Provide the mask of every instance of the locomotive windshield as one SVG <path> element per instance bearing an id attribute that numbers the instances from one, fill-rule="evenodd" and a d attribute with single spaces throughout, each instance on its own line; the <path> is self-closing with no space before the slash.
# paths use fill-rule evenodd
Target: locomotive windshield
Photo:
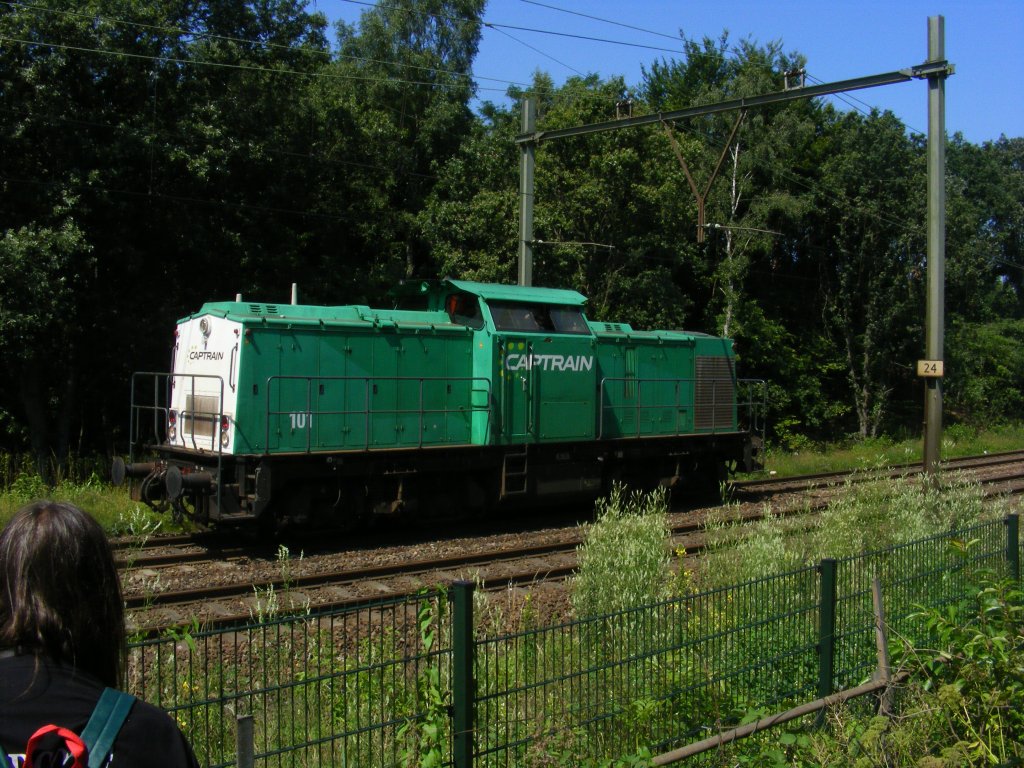
<path id="1" fill-rule="evenodd" d="M 590 330 L 584 318 L 580 307 L 537 304 L 501 301 L 489 301 L 488 305 L 497 331 L 574 334 L 589 334 Z"/>

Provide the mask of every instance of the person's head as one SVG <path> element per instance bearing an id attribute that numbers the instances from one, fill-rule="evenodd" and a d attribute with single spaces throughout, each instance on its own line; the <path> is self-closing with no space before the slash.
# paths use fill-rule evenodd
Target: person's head
<path id="1" fill-rule="evenodd" d="M 124 609 L 118 576 L 106 534 L 93 518 L 72 504 L 38 500 L 20 509 L 0 533 L 0 647 L 14 648 L 19 652 L 46 656 L 92 674 L 106 685 L 116 687 L 120 680 L 125 643 Z"/>

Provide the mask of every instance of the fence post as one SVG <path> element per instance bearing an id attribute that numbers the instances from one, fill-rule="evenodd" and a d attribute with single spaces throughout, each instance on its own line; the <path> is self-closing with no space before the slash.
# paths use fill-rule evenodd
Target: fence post
<path id="1" fill-rule="evenodd" d="M 833 693 L 833 688 L 835 661 L 835 638 L 837 587 L 837 561 L 833 559 L 823 559 L 819 564 L 820 580 L 819 634 L 819 658 L 818 698 L 825 698 Z"/>
<path id="2" fill-rule="evenodd" d="M 1021 578 L 1020 563 L 1020 550 L 1019 523 L 1020 517 L 1018 513 L 1008 514 L 1005 520 L 1007 528 L 1007 539 L 1006 554 L 1011 578 L 1015 581 L 1019 582 Z"/>
<path id="3" fill-rule="evenodd" d="M 474 583 L 469 581 L 455 581 L 452 586 L 453 620 L 453 670 L 452 691 L 453 763 L 456 768 L 471 768 L 473 759 L 475 707 L 475 686 L 473 678 L 474 664 L 473 601 Z"/>
<path id="4" fill-rule="evenodd" d="M 236 768 L 253 768 L 255 759 L 254 736 L 254 723 L 252 715 L 239 715 L 236 721 Z"/>

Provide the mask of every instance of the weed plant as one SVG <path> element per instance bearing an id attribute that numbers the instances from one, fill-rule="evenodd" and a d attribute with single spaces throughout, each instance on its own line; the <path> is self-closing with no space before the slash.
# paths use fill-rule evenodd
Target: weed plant
<path id="1" fill-rule="evenodd" d="M 724 506 L 708 517 L 705 527 L 709 552 L 700 574 L 700 582 L 705 588 L 738 583 L 753 578 L 761 578 L 815 563 L 824 558 L 845 558 L 891 547 L 1002 517 L 1008 512 L 1009 502 L 1004 499 L 993 502 L 985 499 L 980 485 L 961 473 L 942 474 L 934 482 L 908 477 L 889 479 L 869 471 L 847 481 L 821 513 L 784 518 L 772 514 L 771 507 L 766 508 L 763 520 L 752 526 L 729 522 L 735 517 L 734 509 Z"/>
<path id="2" fill-rule="evenodd" d="M 450 730 L 447 723 L 445 693 L 452 688 L 446 654 L 450 642 L 444 593 L 429 593 L 412 602 L 365 607 L 339 616 L 292 616 L 223 632 L 203 632 L 194 624 L 156 639 L 136 641 L 130 649 L 128 687 L 133 692 L 169 711 L 195 748 L 201 764 L 213 766 L 233 765 L 239 716 L 253 717 L 256 753 L 275 755 L 274 764 L 294 766 L 405 766 L 438 765 L 449 757 Z"/>
<path id="3" fill-rule="evenodd" d="M 591 604 L 610 610 L 549 627 L 522 619 L 519 632 L 504 635 L 491 614 L 476 625 L 475 657 L 477 766 L 619 766 L 648 764 L 650 756 L 762 715 L 815 698 L 818 670 L 818 573 L 813 566 L 712 588 L 666 573 L 667 543 L 660 498 L 621 493 L 610 499 L 588 534 L 608 543 L 597 528 L 642 520 L 661 533 L 650 538 L 658 557 L 636 561 L 624 559 L 629 549 L 604 543 L 587 567 L 601 567 L 608 580 L 637 561 L 653 575 L 653 592 L 638 603 L 599 591 Z M 293 616 L 238 630 L 188 638 L 194 629 L 133 651 L 138 691 L 173 711 L 208 765 L 231 762 L 235 714 L 252 714 L 256 724 L 258 753 L 280 754 L 287 765 L 435 765 L 449 763 L 451 693 L 449 624 L 443 594 L 432 593 L 407 603 L 371 606 L 335 617 Z M 1002 684 L 1021 668 L 1018 612 L 994 608 L 1010 601 L 1006 589 L 987 602 L 966 601 L 963 578 L 978 578 L 988 558 L 1004 551 L 1000 522 L 978 525 L 951 546 L 948 535 L 914 542 L 880 555 L 840 562 L 837 685 L 846 688 L 872 676 L 875 629 L 866 584 L 877 572 L 898 589 L 885 592 L 893 634 L 933 648 L 915 661 L 935 682 L 905 689 L 896 698 L 897 721 L 880 723 L 861 701 L 829 712 L 827 730 L 802 729 L 799 724 L 746 741 L 697 764 L 716 765 L 915 765 L 910 756 L 935 758 L 931 766 L 972 764 L 979 754 L 954 745 L 976 730 L 997 759 L 1016 756 L 1012 733 L 1021 723 L 1006 703 L 1020 700 L 1022 689 Z M 763 523 L 772 541 L 749 550 L 767 560 L 792 550 L 806 557 L 819 543 L 813 528 L 795 545 L 796 531 L 775 529 L 782 520 Z M 973 496 L 967 492 L 960 501 L 918 505 L 937 529 L 973 517 Z M 972 665 L 931 671 L 923 661 L 937 652 Z M 974 713 L 972 699 L 985 695 L 986 679 L 993 693 L 986 710 Z M 905 499 L 898 484 L 888 493 L 862 491 L 867 498 Z M 977 614 L 980 632 L 956 630 Z M 851 550 L 871 544 L 859 538 Z M 714 554 L 725 556 L 725 540 Z"/>
<path id="4" fill-rule="evenodd" d="M 660 602 L 668 597 L 672 578 L 671 566 L 670 532 L 667 520 L 667 495 L 663 488 L 650 493 L 632 492 L 616 483 L 607 499 L 599 499 L 596 505 L 596 521 L 584 527 L 582 543 L 578 549 L 578 571 L 571 588 L 572 605 L 577 616 L 592 616 L 614 613 L 638 606 Z"/>
<path id="5" fill-rule="evenodd" d="M 664 494 L 635 495 L 620 487 L 600 505 L 597 522 L 588 528 L 572 599 L 576 620 L 557 626 L 537 626 L 536 618 L 522 617 L 517 634 L 501 635 L 504 617 L 489 615 L 476 627 L 477 744 L 479 766 L 645 765 L 648 756 L 740 722 L 754 713 L 776 711 L 814 697 L 817 669 L 817 573 L 808 565 L 823 556 L 844 557 L 990 519 L 1003 511 L 983 505 L 978 487 L 956 476 L 941 479 L 943 491 L 907 479 L 853 483 L 814 524 L 768 516 L 751 531 L 719 522 L 708 527 L 713 547 L 695 585 L 690 573 L 672 574 Z M 371 607 L 335 618 L 265 612 L 259 625 L 224 633 L 203 633 L 195 626 L 132 647 L 131 689 L 172 712 L 206 765 L 226 765 L 233 761 L 236 715 L 254 715 L 258 753 L 273 753 L 288 765 L 440 765 L 450 760 L 447 709 L 450 703 L 449 636 L 443 595 L 432 594 L 407 605 Z M 931 767 L 1019 757 L 1017 703 L 1024 694 L 1015 679 L 1023 641 L 1002 618 L 959 632 L 972 615 L 955 596 L 963 593 L 956 556 L 941 537 L 871 559 L 858 558 L 840 568 L 840 671 L 847 686 L 870 676 L 874 645 L 865 583 L 874 572 L 902 585 L 888 606 L 900 635 L 933 638 L 934 650 L 962 660 L 928 672 L 934 682 L 901 692 L 897 724 L 877 722 L 857 704 L 833 710 L 825 733 L 793 727 L 737 745 L 706 765 L 913 765 L 911 754 L 932 758 Z M 146 517 L 124 511 L 112 525 L 129 533 L 147 530 Z M 1005 589 L 977 613 L 987 618 L 1009 600 Z M 987 526 L 997 533 L 981 549 L 998 552 L 1000 525 Z M 282 582 L 289 583 L 287 556 L 281 558 Z M 18 492 L 29 498 L 41 489 L 25 485 Z"/>
<path id="6" fill-rule="evenodd" d="M 789 724 L 785 729 L 768 731 L 694 762 L 699 765 L 741 765 L 804 768 L 826 765 L 841 765 L 856 768 L 953 768 L 1024 765 L 1024 717 L 1020 703 L 1024 700 L 1024 594 L 1018 586 L 990 572 L 979 572 L 977 584 L 959 601 L 919 611 L 914 617 L 918 630 L 932 637 L 933 644 L 902 644 L 894 659 L 896 667 L 912 673 L 905 682 L 892 689 L 891 717 L 879 716 L 873 699 L 854 700 L 828 710 L 824 729 L 816 725 L 814 717 Z"/>

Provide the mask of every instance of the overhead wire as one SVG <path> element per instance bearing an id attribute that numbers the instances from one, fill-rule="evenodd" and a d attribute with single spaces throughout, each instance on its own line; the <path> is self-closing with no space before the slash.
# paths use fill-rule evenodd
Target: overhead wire
<path id="1" fill-rule="evenodd" d="M 660 37 L 676 40 L 681 40 L 685 43 L 692 46 L 698 45 L 693 39 L 680 34 L 676 36 L 650 29 L 565 8 L 536 0 L 521 0 L 521 2 L 596 21 L 633 30 Z M 877 108 L 852 95 L 832 94 L 836 98 L 846 103 L 866 116 L 870 113 L 856 106 L 855 101 L 870 110 Z M 683 52 L 689 58 L 695 56 L 699 57 L 710 56 L 714 54 L 691 50 Z M 818 84 L 825 82 L 805 72 L 807 78 Z M 923 133 L 920 130 L 908 125 L 909 129 L 918 133 Z M 736 52 L 733 48 L 734 59 Z"/>
<path id="2" fill-rule="evenodd" d="M 507 24 L 502 22 L 493 22 L 483 21 L 482 24 L 487 27 L 509 29 L 570 38 L 645 49 L 662 51 L 672 53 L 683 53 L 679 50 L 664 48 L 626 41 L 592 37 L 573 33 Z M 372 2 L 368 0 L 342 0 L 351 4 L 382 8 L 393 10 L 406 11 L 406 9 L 380 2 Z M 466 21 L 473 20 L 468 17 L 455 16 L 448 14 L 430 14 L 438 17 L 458 21 Z"/>
<path id="3" fill-rule="evenodd" d="M 632 25 L 617 21 L 611 20 L 569 9 L 563 8 L 534 0 L 521 0 L 521 2 L 542 7 L 576 16 L 598 21 L 616 26 L 625 28 L 673 40 L 681 40 L 679 36 L 669 34 Z"/>
<path id="4" fill-rule="evenodd" d="M 850 209 L 850 202 L 836 198 L 820 188 L 817 184 L 808 181 L 789 171 L 777 169 L 773 172 L 786 178 L 791 182 L 803 187 L 819 197 L 828 201 L 837 208 Z M 909 235 L 921 229 L 922 225 L 910 219 L 904 220 L 895 219 L 890 216 L 858 206 L 854 209 L 900 229 L 907 230 Z M 686 126 L 681 126 L 676 121 L 675 129 L 701 142 L 706 141 L 706 136 L 701 135 L 695 130 Z M 747 197 L 748 202 L 768 199 L 772 196 L 769 190 L 768 194 Z"/>
<path id="5" fill-rule="evenodd" d="M 482 80 L 529 88 L 530 84 L 504 79 L 434 67 L 428 67 L 399 61 L 357 56 L 302 46 L 294 46 L 185 29 L 178 27 L 151 24 L 66 10 L 59 10 L 12 0 L 0 0 L 0 4 L 40 12 L 78 17 L 164 32 L 169 32 L 197 39 L 219 40 L 266 48 L 313 54 L 430 72 L 441 72 L 473 81 L 482 90 L 504 92 L 505 89 L 481 87 L 477 81 Z M 509 29 L 569 37 L 619 45 L 626 45 L 683 54 L 687 57 L 713 55 L 709 53 L 662 48 L 623 41 L 600 38 L 559 31 L 481 21 L 482 26 L 501 32 L 513 40 L 579 75 L 585 75 L 579 70 L 502 30 Z M 534 0 L 521 0 L 529 4 L 665 38 L 693 44 L 693 40 L 682 36 L 675 36 L 614 20 L 587 14 Z M 406 9 L 365 0 L 343 0 L 352 4 L 406 11 Z M 857 101 L 870 109 L 875 108 L 860 99 L 834 94 L 836 98 L 843 101 L 864 114 L 850 99 Z M 430 14 L 453 21 L 475 21 L 470 17 L 462 17 L 449 14 Z M 431 82 L 390 78 L 403 83 L 418 85 L 444 85 Z M 191 64 L 216 66 L 232 66 L 224 63 L 190 60 Z M 313 74 L 275 68 L 267 70 L 282 74 Z M 158 57 L 177 64 L 181 60 L 168 57 Z M 259 71 L 261 68 L 245 65 L 237 65 Z M 821 83 L 819 79 L 807 74 L 808 79 Z M 354 76 L 336 75 L 352 79 L 360 79 Z M 100 49 L 77 49 L 98 52 Z M 908 126 L 911 130 L 921 133 L 919 129 Z"/>
<path id="6" fill-rule="evenodd" d="M 563 62 L 528 43 L 519 39 L 502 29 L 493 28 L 495 32 L 503 35 L 545 57 L 585 78 L 584 73 L 568 64 Z"/>
<path id="7" fill-rule="evenodd" d="M 847 104 L 855 110 L 866 117 L 870 117 L 871 111 L 878 110 L 877 106 L 872 105 L 865 101 L 853 95 L 841 93 L 831 94 L 831 95 Z M 824 84 L 823 80 L 806 73 L 806 77 L 816 84 Z M 916 133 L 923 134 L 924 132 L 917 128 L 911 126 L 901 119 L 901 120 L 908 129 Z M 868 110 L 858 107 L 857 102 Z"/>
<path id="8" fill-rule="evenodd" d="M 462 85 L 431 81 L 420 81 L 401 78 L 357 75 L 328 72 L 307 72 L 293 69 L 264 67 L 253 65 L 184 58 L 173 56 L 144 54 L 108 49 L 71 45 L 42 40 L 29 40 L 4 36 L 0 36 L 0 41 L 31 46 L 36 46 L 133 59 L 179 64 L 189 66 L 206 66 L 225 69 L 280 75 L 294 75 L 318 79 L 326 79 L 383 82 L 428 86 L 436 88 L 456 88 Z M 489 90 L 505 91 L 503 89 L 482 89 Z"/>
<path id="9" fill-rule="evenodd" d="M 12 0 L 0 0 L 0 4 L 40 12 L 86 18 L 110 23 L 175 34 L 199 40 L 215 40 L 290 52 L 316 54 L 332 60 L 344 60 L 392 66 L 431 73 L 441 73 L 472 81 L 486 81 L 529 88 L 527 83 L 501 78 L 496 78 L 439 67 L 424 66 L 401 61 L 345 54 L 338 51 L 323 50 L 302 46 L 295 46 L 185 29 L 178 27 L 157 25 L 73 11 L 53 9 Z M 456 87 L 435 82 L 395 78 L 362 78 L 350 75 L 338 74 L 328 75 L 277 68 L 269 68 L 252 65 L 238 65 L 242 68 L 279 74 L 294 74 L 312 77 L 324 76 L 342 79 L 388 79 L 407 84 L 447 87 Z M 231 67 L 226 63 L 197 60 L 183 60 L 170 56 L 154 55 L 151 59 L 186 64 Z M 42 41 L 29 41 L 7 38 L 10 42 L 57 46 L 61 45 Z M 108 49 L 95 49 L 81 48 L 80 50 L 117 55 L 122 53 Z M 477 85 L 482 90 L 505 92 L 506 88 L 487 88 Z M 142 54 L 134 54 L 138 58 L 147 58 Z"/>
<path id="10" fill-rule="evenodd" d="M 508 29 L 569 38 L 587 41 L 631 47 L 678 54 L 684 53 L 680 50 L 667 48 L 605 38 L 601 38 L 573 33 L 550 30 L 491 22 L 484 22 L 484 27 Z"/>
<path id="11" fill-rule="evenodd" d="M 43 41 L 20 40 L 15 38 L 0 37 L 7 42 L 16 42 L 27 45 L 41 45 L 60 49 L 175 63 L 281 74 L 291 74 L 309 77 L 316 77 L 325 75 L 295 70 L 189 59 L 166 56 L 149 56 L 105 49 L 93 49 L 82 46 L 73 46 Z M 483 21 L 484 26 L 502 34 L 562 66 L 582 76 L 582 72 L 508 33 L 506 29 L 561 36 L 609 44 L 627 45 L 672 53 L 685 53 L 689 57 L 695 53 L 588 36 Z M 139 27 L 173 32 L 199 39 L 217 39 L 292 51 L 314 53 L 331 56 L 332 52 L 245 39 L 146 24 L 141 22 L 126 22 L 122 20 L 112 20 L 121 24 L 132 24 Z M 234 208 L 292 214 L 345 221 L 343 217 L 279 208 L 171 195 L 164 193 L 154 193 L 150 196 L 184 202 L 220 205 Z M 381 64 L 393 64 L 400 67 L 430 71 L 439 71 L 473 80 L 486 80 L 517 85 L 526 85 L 513 81 L 426 67 L 400 62 L 336 54 L 342 58 Z M 590 15 L 559 8 L 532 0 L 522 0 L 528 3 L 631 29 L 672 39 L 677 39 L 666 34 Z M 326 77 L 351 80 L 388 80 L 415 85 L 446 86 L 440 83 L 394 78 L 365 77 L 330 74 Z M 298 153 L 280 151 L 286 155 L 321 160 L 375 169 L 380 167 Z M 789 173 L 781 172 L 792 181 L 803 186 L 816 194 L 823 194 L 817 186 Z M 897 226 L 912 228 L 910 222 L 901 222 L 870 211 L 861 211 Z M 17 2 L 4 2 L 10 6 L 17 6 L 52 12 L 52 10 Z M 109 192 L 128 195 L 148 195 L 125 190 L 105 189 Z M 846 98 L 837 94 L 838 98 L 863 114 L 868 114 Z M 994 260 L 1003 265 L 1019 269 L 1019 265 L 999 260 Z M 6 180 L 18 183 L 32 183 L 27 181 L 7 178 Z M 844 202 L 832 199 L 833 204 L 845 206 Z M 823 82 L 812 76 L 807 75 L 814 82 Z M 873 108 L 865 102 L 855 99 L 869 108 Z M 504 89 L 481 88 L 487 90 L 500 91 Z M 712 55 L 697 51 L 696 55 Z M 80 16 L 85 15 L 72 12 L 64 12 Z M 414 174 L 422 177 L 426 174 Z"/>
<path id="12" fill-rule="evenodd" d="M 352 61 L 395 66 L 407 69 L 444 73 L 469 80 L 480 90 L 505 92 L 505 89 L 482 87 L 479 82 L 483 80 L 521 87 L 530 88 L 530 84 L 436 67 L 428 67 L 401 61 L 349 55 L 324 49 L 289 45 L 162 25 L 66 10 L 59 10 L 12 0 L 0 0 L 5 5 L 41 13 L 58 14 L 167 33 L 171 33 L 198 40 L 217 40 L 276 50 L 313 54 L 334 59 L 347 59 Z M 164 55 L 152 58 L 173 63 L 185 62 L 191 65 L 247 69 L 251 71 L 267 71 L 279 74 L 292 74 L 313 77 L 323 76 L 357 80 L 361 79 L 384 80 L 378 77 L 367 78 L 339 73 L 312 73 L 286 69 L 192 59 L 186 60 Z M 492 29 L 581 76 L 586 76 L 583 72 L 534 46 L 508 33 L 503 29 L 517 29 L 546 34 L 555 34 L 617 44 L 630 44 L 625 41 L 618 41 L 547 30 L 482 21 L 483 26 Z M 533 0 L 522 0 L 532 4 L 663 37 L 691 42 L 684 37 L 680 38 L 589 14 L 584 14 Z M 451 87 L 455 86 L 428 81 L 390 77 L 386 79 L 405 84 Z M 469 17 L 460 17 L 447 14 L 432 14 L 449 20 L 462 21 L 474 21 Z M 702 56 L 712 54 L 661 48 L 667 52 Z M 110 51 L 110 55 L 121 55 L 145 58 L 143 54 Z M 109 49 L 92 49 L 67 46 L 66 49 L 96 52 L 103 52 Z M 345 0 L 354 4 L 378 7 L 378 5 L 360 0 Z M 35 44 L 59 47 L 63 44 L 35 40 Z M 405 11 L 406 9 L 378 4 L 383 7 Z M 12 42 L 32 43 L 8 38 Z"/>

